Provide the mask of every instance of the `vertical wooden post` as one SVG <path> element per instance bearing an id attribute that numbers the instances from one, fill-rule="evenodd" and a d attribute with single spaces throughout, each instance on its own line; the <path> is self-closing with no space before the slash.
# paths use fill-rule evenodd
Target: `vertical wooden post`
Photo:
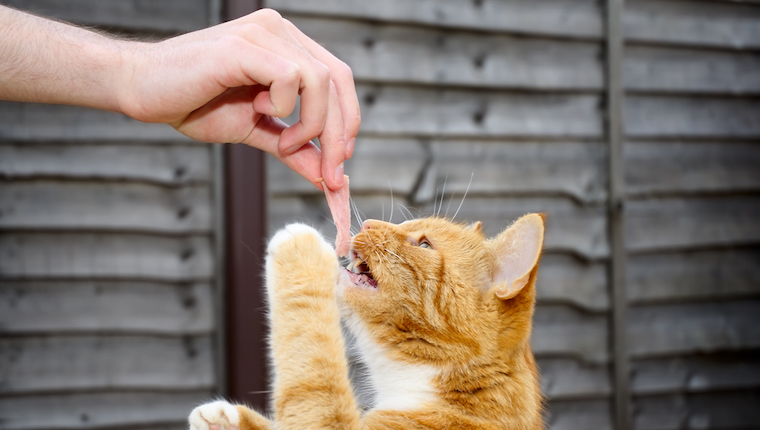
<path id="1" fill-rule="evenodd" d="M 624 131 L 623 116 L 623 103 L 624 91 L 622 79 L 623 42 L 622 27 L 623 0 L 607 0 L 605 17 L 606 29 L 606 130 L 609 143 L 609 156 L 608 203 L 610 248 L 611 252 L 610 273 L 612 304 L 612 348 L 613 356 L 615 429 L 620 430 L 631 430 L 631 403 L 629 362 L 627 342 L 627 298 L 625 288 L 626 250 L 624 238 L 624 216 L 625 202 L 623 148 Z"/>
<path id="2" fill-rule="evenodd" d="M 262 411 L 267 409 L 268 374 L 267 367 L 268 350 L 266 342 L 267 332 L 264 295 L 262 278 L 267 227 L 266 212 L 265 159 L 261 151 L 243 144 L 238 144 L 225 147 L 226 187 L 226 310 L 227 396 L 236 402 L 243 402 Z M 239 17 L 259 9 L 261 5 L 259 0 L 224 0 L 222 17 L 227 20 Z"/>

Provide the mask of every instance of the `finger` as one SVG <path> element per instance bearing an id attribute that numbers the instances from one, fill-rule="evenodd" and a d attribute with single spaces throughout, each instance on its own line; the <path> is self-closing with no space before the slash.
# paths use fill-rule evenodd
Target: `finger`
<path id="1" fill-rule="evenodd" d="M 339 107 L 339 102 L 335 86 L 331 84 L 330 97 L 328 103 L 328 109 L 327 118 L 324 130 L 319 137 L 322 150 L 322 175 L 328 187 L 334 190 L 340 189 L 343 185 L 344 164 L 346 149 L 346 142 L 344 133 L 343 120 Z"/>

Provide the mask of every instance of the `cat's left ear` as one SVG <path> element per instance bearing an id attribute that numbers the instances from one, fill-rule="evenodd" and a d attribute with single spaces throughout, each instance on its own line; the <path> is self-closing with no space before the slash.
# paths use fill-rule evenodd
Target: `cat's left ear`
<path id="1" fill-rule="evenodd" d="M 544 217 L 539 214 L 529 214 L 519 219 L 498 236 L 489 241 L 495 260 L 494 272 L 492 276 L 492 284 L 491 288 L 500 299 L 505 300 L 513 298 L 528 284 L 531 274 L 538 263 L 543 244 L 544 234 Z"/>

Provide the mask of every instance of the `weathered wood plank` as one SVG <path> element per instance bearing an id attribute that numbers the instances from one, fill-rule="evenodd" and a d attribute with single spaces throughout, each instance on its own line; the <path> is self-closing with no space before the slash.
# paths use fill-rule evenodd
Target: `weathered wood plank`
<path id="1" fill-rule="evenodd" d="M 600 137 L 602 133 L 602 118 L 599 108 L 600 98 L 595 95 L 527 93 L 514 93 L 487 91 L 443 90 L 413 87 L 357 85 L 357 89 L 362 111 L 362 133 L 372 134 L 428 136 L 469 136 L 496 137 L 519 136 L 548 137 Z"/>
<path id="2" fill-rule="evenodd" d="M 46 429 L 97 428 L 119 426 L 158 425 L 172 425 L 186 422 L 187 417 L 192 409 L 199 404 L 210 400 L 212 395 L 211 391 L 169 392 L 141 392 L 110 393 L 57 394 L 33 396 L 17 396 L 4 398 L 0 405 L 0 419 L 7 430 Z"/>
<path id="3" fill-rule="evenodd" d="M 658 0 L 638 0 L 626 2 L 623 20 L 625 37 L 630 41 L 721 47 L 737 49 L 757 49 L 760 45 L 760 28 L 757 24 L 760 20 L 760 10 L 757 6 L 732 2 L 678 1 Z"/>
<path id="4" fill-rule="evenodd" d="M 680 137 L 719 138 L 757 138 L 760 134 L 760 103 L 754 98 L 736 98 L 629 95 L 625 98 L 625 132 L 630 137 L 644 137 L 649 138 L 666 137 L 675 138 Z"/>
<path id="5" fill-rule="evenodd" d="M 676 142 L 629 142 L 624 145 L 626 193 L 630 196 L 644 196 L 653 194 L 722 192 L 731 193 L 760 190 L 760 145 L 745 143 L 710 142 L 700 143 Z"/>
<path id="6" fill-rule="evenodd" d="M 744 391 L 699 394 L 640 397 L 634 397 L 634 407 L 638 412 L 634 417 L 634 423 L 633 428 L 637 430 L 678 430 L 686 428 L 695 429 L 699 428 L 720 429 L 751 429 L 760 427 L 760 410 L 757 406 L 760 402 L 760 395 L 756 389 Z"/>
<path id="7" fill-rule="evenodd" d="M 44 16 L 52 17 L 81 24 L 123 28 L 131 30 L 155 30 L 165 32 L 184 32 L 202 28 L 210 24 L 208 15 L 210 10 L 207 0 L 170 0 L 152 1 L 130 0 L 111 0 L 107 1 L 91 0 L 68 0 L 64 2 L 53 0 L 5 0 L 4 4 Z"/>
<path id="8" fill-rule="evenodd" d="M 211 151 L 209 146 L 195 143 L 188 145 L 144 145 L 128 142 L 110 144 L 89 142 L 72 144 L 35 144 L 27 142 L 22 144 L 0 144 L 0 177 L 11 179 L 44 178 L 91 179 L 135 180 L 170 185 L 177 185 L 211 181 Z"/>
<path id="9" fill-rule="evenodd" d="M 542 393 L 552 400 L 579 398 L 606 397 L 613 392 L 609 375 L 610 371 L 607 365 L 592 365 L 581 363 L 575 360 L 562 358 L 542 358 L 537 361 L 541 378 Z"/>
<path id="10" fill-rule="evenodd" d="M 624 72 L 625 87 L 629 90 L 639 90 L 672 93 L 709 93 L 738 95 L 749 94 L 755 95 L 760 93 L 760 73 L 755 72 L 760 68 L 760 54 L 753 52 L 712 51 L 705 50 L 643 46 L 626 46 L 623 68 Z"/>
<path id="11" fill-rule="evenodd" d="M 636 306 L 629 309 L 628 343 L 630 354 L 634 357 L 667 356 L 753 349 L 760 348 L 760 325 L 757 324 L 760 313 L 760 300 L 747 300 L 711 303 L 684 303 L 665 305 Z"/>
<path id="12" fill-rule="evenodd" d="M 48 233 L 4 233 L 0 234 L 0 278 L 54 278 L 143 279 L 169 281 L 209 280 L 213 274 L 213 257 L 209 237 L 193 236 L 178 238 L 137 234 Z"/>
<path id="13" fill-rule="evenodd" d="M 212 286 L 207 283 L 183 284 L 172 284 L 137 282 L 90 281 L 74 282 L 56 281 L 40 282 L 18 281 L 0 281 L 0 330 L 6 333 L 18 333 L 91 332 L 131 332 L 172 334 L 207 333 L 212 331 L 214 323 L 213 311 L 214 307 Z"/>
<path id="14" fill-rule="evenodd" d="M 582 309 L 594 311 L 604 311 L 609 309 L 608 280 L 606 263 L 588 263 L 566 254 L 549 253 L 542 256 L 539 268 L 537 282 L 537 298 L 540 303 L 556 303 L 571 304 Z"/>
<path id="15" fill-rule="evenodd" d="M 320 15 L 366 19 L 385 22 L 419 24 L 451 28 L 463 28 L 483 31 L 508 32 L 597 38 L 601 36 L 602 30 L 601 12 L 599 4 L 593 1 L 547 0 L 537 3 L 530 0 L 487 1 L 475 2 L 464 0 L 420 0 L 412 2 L 401 0 L 381 0 L 369 3 L 346 0 L 335 0 L 315 2 L 306 2 L 295 0 L 266 0 L 265 5 L 287 14 Z"/>
<path id="16" fill-rule="evenodd" d="M 357 81 L 377 81 L 502 88 L 600 90 L 603 84 L 601 61 L 601 45 L 597 43 L 528 38 L 416 27 L 308 17 L 292 17 L 293 23 L 350 66 Z"/>
<path id="17" fill-rule="evenodd" d="M 633 252 L 648 252 L 665 249 L 684 249 L 734 245 L 751 245 L 760 242 L 760 200 L 752 195 L 687 198 L 651 198 L 644 200 L 629 200 L 626 206 L 626 247 Z"/>
<path id="18" fill-rule="evenodd" d="M 187 186 L 179 188 L 168 188 L 149 184 L 94 181 L 13 181 L 4 183 L 0 190 L 0 230 L 43 230 L 47 229 L 66 230 L 77 229 L 158 232 L 166 234 L 208 232 L 212 229 L 210 189 L 206 186 Z"/>
<path id="19" fill-rule="evenodd" d="M 612 417 L 612 403 L 608 400 L 562 400 L 549 402 L 545 416 L 545 421 L 548 430 L 613 430 Z"/>
<path id="20" fill-rule="evenodd" d="M 701 300 L 719 300 L 733 298 L 760 296 L 760 250 L 753 248 L 748 249 L 737 249 L 698 251 L 683 253 L 649 254 L 629 256 L 627 264 L 627 272 L 626 287 L 629 301 L 633 303 L 671 302 Z"/>
<path id="21" fill-rule="evenodd" d="M 8 338 L 0 340 L 0 368 L 4 376 L 0 391 L 4 395 L 64 391 L 123 390 L 209 390 L 213 388 L 214 378 L 212 338 L 206 337 L 89 336 L 73 336 L 51 337 L 34 337 Z"/>
<path id="22" fill-rule="evenodd" d="M 745 389 L 757 389 L 760 385 L 760 363 L 757 351 L 751 351 L 743 353 L 692 356 L 664 359 L 642 360 L 632 361 L 632 374 L 631 383 L 634 392 L 640 395 L 662 394 L 669 393 L 691 393 Z"/>
<path id="23" fill-rule="evenodd" d="M 120 114 L 79 107 L 0 101 L 0 140 L 15 140 L 19 141 L 34 140 L 60 141 L 75 140 L 123 141 L 128 140 L 154 143 L 167 142 L 193 142 L 166 124 L 152 124 L 142 123 Z"/>
<path id="24" fill-rule="evenodd" d="M 349 175 L 352 193 L 373 192 L 393 193 L 397 195 L 403 195 L 411 193 L 428 158 L 426 148 L 419 140 L 409 139 L 378 138 L 363 136 L 357 139 L 354 154 L 351 160 L 345 163 L 345 172 Z M 274 195 L 310 194 L 324 196 L 322 192 L 287 167 L 273 156 L 267 155 L 267 190 Z"/>
<path id="25" fill-rule="evenodd" d="M 609 357 L 608 334 L 608 325 L 607 316 L 603 314 L 593 314 L 581 311 L 567 306 L 557 305 L 540 305 L 536 307 L 531 340 L 531 347 L 538 358 L 553 357 L 562 357 L 579 359 L 587 363 L 601 364 L 606 363 Z"/>

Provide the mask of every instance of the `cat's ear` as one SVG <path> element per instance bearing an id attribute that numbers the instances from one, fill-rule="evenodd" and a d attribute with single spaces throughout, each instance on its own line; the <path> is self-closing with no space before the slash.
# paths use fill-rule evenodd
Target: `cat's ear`
<path id="1" fill-rule="evenodd" d="M 469 229 L 476 233 L 478 233 L 482 235 L 482 223 L 481 221 L 477 221 L 476 223 L 470 224 Z"/>
<path id="2" fill-rule="evenodd" d="M 505 300 L 513 298 L 528 284 L 531 274 L 538 263 L 542 248 L 544 236 L 544 216 L 539 214 L 529 214 L 519 219 L 498 236 L 490 240 L 490 244 L 495 260 L 494 270 L 491 289 L 500 299 Z"/>

